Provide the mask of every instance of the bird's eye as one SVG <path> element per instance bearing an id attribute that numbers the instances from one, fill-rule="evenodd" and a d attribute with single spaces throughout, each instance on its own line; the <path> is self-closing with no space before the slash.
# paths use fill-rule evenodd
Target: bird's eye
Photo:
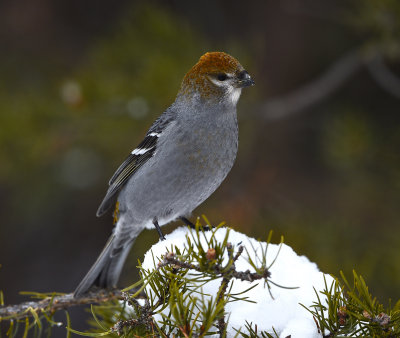
<path id="1" fill-rule="evenodd" d="M 224 81 L 229 77 L 224 73 L 220 73 L 217 75 L 217 79 L 220 81 Z"/>

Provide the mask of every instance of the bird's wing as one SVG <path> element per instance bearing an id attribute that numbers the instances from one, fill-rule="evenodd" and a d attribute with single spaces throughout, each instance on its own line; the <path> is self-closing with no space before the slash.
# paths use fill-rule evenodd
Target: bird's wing
<path id="1" fill-rule="evenodd" d="M 161 115 L 153 124 L 142 141 L 131 153 L 119 167 L 109 181 L 109 187 L 105 197 L 99 207 L 96 214 L 98 217 L 102 215 L 113 205 L 116 195 L 133 174 L 146 162 L 152 157 L 156 150 L 158 138 L 159 138 L 166 127 L 172 120 L 171 115 L 167 112 Z"/>

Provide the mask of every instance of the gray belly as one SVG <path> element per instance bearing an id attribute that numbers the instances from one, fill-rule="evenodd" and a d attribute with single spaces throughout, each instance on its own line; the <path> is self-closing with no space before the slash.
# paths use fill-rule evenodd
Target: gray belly
<path id="1" fill-rule="evenodd" d="M 127 210 L 138 223 L 147 223 L 156 217 L 161 225 L 167 223 L 178 217 L 188 214 L 212 194 L 222 182 L 232 167 L 237 154 L 237 130 L 219 128 L 211 132 L 204 130 L 195 130 L 190 135 L 182 133 L 170 140 L 171 144 L 166 142 L 160 145 L 159 149 L 155 154 L 128 182 L 120 194 L 118 199 L 122 210 Z"/>

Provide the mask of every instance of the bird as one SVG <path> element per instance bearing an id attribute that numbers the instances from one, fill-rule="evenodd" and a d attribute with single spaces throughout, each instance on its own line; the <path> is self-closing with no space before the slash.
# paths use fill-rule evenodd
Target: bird
<path id="1" fill-rule="evenodd" d="M 97 217 L 102 216 L 115 204 L 113 231 L 102 252 L 74 292 L 75 298 L 84 295 L 94 287 L 105 288 L 115 288 L 128 254 L 135 240 L 142 230 L 156 228 L 161 240 L 165 238 L 160 227 L 179 218 L 188 225 L 194 226 L 188 219 L 194 209 L 207 199 L 221 184 L 233 166 L 238 151 L 238 128 L 236 107 L 243 88 L 256 84 L 237 59 L 224 52 L 206 52 L 199 60 L 185 75 L 175 100 L 154 122 L 139 145 L 132 151 L 110 179 L 107 192 L 97 211 Z"/>

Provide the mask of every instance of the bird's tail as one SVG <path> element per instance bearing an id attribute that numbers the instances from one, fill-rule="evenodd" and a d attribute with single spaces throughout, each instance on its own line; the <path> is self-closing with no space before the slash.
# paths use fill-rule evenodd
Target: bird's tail
<path id="1" fill-rule="evenodd" d="M 93 286 L 104 288 L 116 287 L 123 266 L 129 252 L 134 241 L 131 240 L 122 244 L 116 245 L 117 242 L 113 233 L 107 242 L 103 250 L 89 271 L 80 283 L 74 292 L 74 298 L 84 294 Z"/>

